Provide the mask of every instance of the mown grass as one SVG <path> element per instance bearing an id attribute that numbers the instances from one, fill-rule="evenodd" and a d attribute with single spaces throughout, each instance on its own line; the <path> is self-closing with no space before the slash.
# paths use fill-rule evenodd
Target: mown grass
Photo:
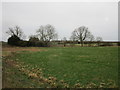
<path id="1" fill-rule="evenodd" d="M 15 56 L 14 59 L 16 59 L 19 61 L 25 62 L 25 63 L 33 66 L 34 67 L 36 66 L 43 69 L 42 70 L 44 75 L 44 77 L 48 77 L 52 76 L 57 78 L 59 80 L 63 80 L 68 84 L 71 86 L 77 84 L 75 83 L 79 83 L 83 85 L 86 85 L 90 83 L 94 83 L 97 85 L 98 85 L 102 82 L 103 83 L 113 82 L 117 87 L 118 85 L 118 47 L 64 47 L 52 47 L 50 48 L 44 48 L 42 49 L 46 49 L 42 51 L 29 53 L 28 51 L 23 51 L 22 53 Z"/>

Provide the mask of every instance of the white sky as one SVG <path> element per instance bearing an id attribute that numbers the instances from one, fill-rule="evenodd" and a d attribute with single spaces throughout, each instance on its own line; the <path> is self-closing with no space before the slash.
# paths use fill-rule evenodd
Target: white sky
<path id="1" fill-rule="evenodd" d="M 14 27 L 15 25 L 19 25 L 22 29 L 27 37 L 32 34 L 35 34 L 36 30 L 38 29 L 40 25 L 43 25 L 50 24 L 54 26 L 59 35 L 59 39 L 62 39 L 63 37 L 67 37 L 68 40 L 70 36 L 72 31 L 76 28 L 83 25 L 87 27 L 92 32 L 95 37 L 97 36 L 101 36 L 103 39 L 104 40 L 110 40 L 115 41 L 113 40 L 118 40 L 118 3 L 116 2 L 36 2 L 38 3 L 32 2 L 17 2 L 19 3 L 11 2 L 3 2 L 2 5 L 2 27 L 3 33 L 2 40 L 6 41 L 8 37 L 5 33 L 8 29 L 10 27 Z"/>

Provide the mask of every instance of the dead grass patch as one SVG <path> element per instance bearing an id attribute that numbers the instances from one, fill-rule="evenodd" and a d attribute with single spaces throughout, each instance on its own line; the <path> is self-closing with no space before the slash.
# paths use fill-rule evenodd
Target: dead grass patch
<path id="1" fill-rule="evenodd" d="M 40 51 L 42 50 L 37 47 L 29 47 L 31 48 L 25 47 L 14 47 L 8 48 L 10 47 L 6 47 L 1 50 L 3 51 L 12 51 L 12 52 L 16 51 L 14 52 L 19 51 Z"/>
<path id="2" fill-rule="evenodd" d="M 8 56 L 12 54 L 13 52 L 24 51 L 34 52 L 43 51 L 48 51 L 45 49 L 41 49 L 38 47 L 3 47 L 2 50 L 2 56 Z"/>

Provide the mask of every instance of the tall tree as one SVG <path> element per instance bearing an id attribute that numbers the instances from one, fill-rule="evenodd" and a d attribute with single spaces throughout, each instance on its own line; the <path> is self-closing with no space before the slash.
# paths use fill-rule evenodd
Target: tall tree
<path id="1" fill-rule="evenodd" d="M 41 42 L 42 41 L 46 43 L 48 43 L 53 40 L 57 39 L 57 34 L 54 27 L 52 25 L 48 24 L 49 25 L 43 26 L 41 25 L 39 29 L 37 31 L 37 35 Z"/>
<path id="2" fill-rule="evenodd" d="M 24 36 L 22 29 L 18 26 L 13 27 L 15 28 L 9 28 L 9 29 L 6 33 L 11 36 L 16 36 L 21 39 L 21 38 L 25 38 L 25 34 Z"/>
<path id="3" fill-rule="evenodd" d="M 89 32 L 87 27 L 83 26 L 82 26 L 78 28 L 73 31 L 71 37 L 72 39 L 77 40 L 81 42 L 81 46 L 83 46 L 84 41 L 88 38 L 89 38 L 90 34 L 90 32 Z"/>

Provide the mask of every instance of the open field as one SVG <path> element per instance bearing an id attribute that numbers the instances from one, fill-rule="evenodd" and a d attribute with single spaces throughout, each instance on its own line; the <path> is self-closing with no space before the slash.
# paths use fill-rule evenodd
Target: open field
<path id="1" fill-rule="evenodd" d="M 101 87 L 114 88 L 118 87 L 118 47 L 61 47 L 41 48 L 35 48 L 31 47 L 27 48 L 18 48 L 20 47 L 14 48 L 3 48 L 3 66 L 4 70 L 3 77 L 3 87 L 82 87 L 88 88 Z"/>

